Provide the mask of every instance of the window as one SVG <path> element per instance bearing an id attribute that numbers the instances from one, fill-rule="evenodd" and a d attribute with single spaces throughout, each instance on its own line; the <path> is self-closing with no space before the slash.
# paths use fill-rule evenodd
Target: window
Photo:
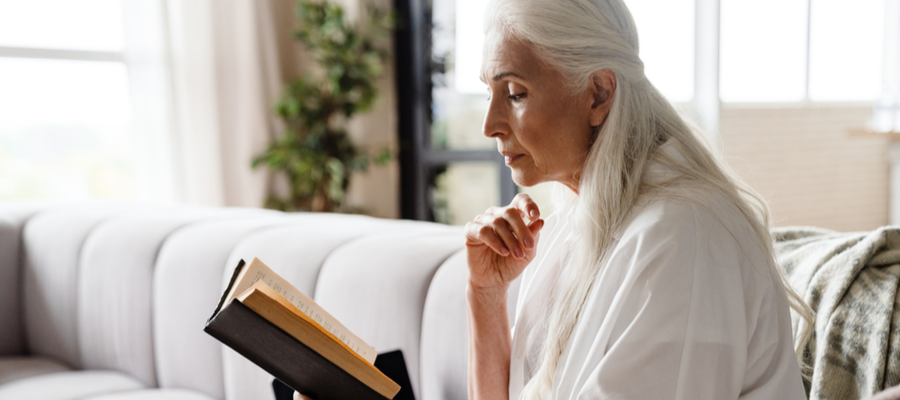
<path id="1" fill-rule="evenodd" d="M 638 29 L 640 56 L 644 63 L 645 75 L 672 103 L 687 103 L 692 100 L 694 88 L 694 62 L 695 0 L 626 0 L 625 2 L 631 12 Z"/>
<path id="2" fill-rule="evenodd" d="M 721 74 L 720 95 L 723 102 L 867 101 L 876 99 L 880 89 L 885 1 L 881 0 L 861 0 L 850 3 L 838 0 L 721 0 Z"/>
<path id="3" fill-rule="evenodd" d="M 148 143 L 147 138 L 134 135 L 133 125 L 151 106 L 146 92 L 134 93 L 135 76 L 147 75 L 146 68 L 134 74 L 131 66 L 147 67 L 149 59 L 128 46 L 124 18 L 131 13 L 142 19 L 130 27 L 131 34 L 138 34 L 145 44 L 149 39 L 141 29 L 152 16 L 146 5 L 153 2 L 122 2 L 118 0 L 0 0 L 0 111 L 0 184 L 0 200 L 21 199 L 51 199 L 68 200 L 94 198 L 119 199 L 145 199 L 144 192 L 153 191 L 138 178 L 149 168 L 138 160 L 147 159 L 147 152 L 136 149 Z M 132 104 L 132 97 L 142 97 L 143 106 L 136 117 Z"/>
<path id="4" fill-rule="evenodd" d="M 127 72 L 122 62 L 0 57 L 0 109 L 4 110 L 0 115 L 0 199 L 30 198 L 77 199 L 96 197 L 107 198 L 133 198 L 132 142 L 128 132 L 130 110 Z"/>
<path id="5" fill-rule="evenodd" d="M 124 40 L 121 5 L 118 0 L 31 0 L 27 1 L 4 0 L 0 2 L 0 45 L 10 47 L 72 50 L 106 52 L 121 54 L 124 48 Z"/>
<path id="6" fill-rule="evenodd" d="M 401 200 L 402 217 L 458 224 L 464 223 L 490 206 L 509 202 L 516 193 L 516 188 L 493 140 L 482 136 L 481 128 L 485 110 L 486 88 L 479 80 L 481 40 L 480 18 L 484 6 L 480 0 L 436 0 L 429 2 L 398 0 L 396 7 L 399 13 L 408 17 L 396 37 L 399 125 L 400 130 Z"/>
<path id="7" fill-rule="evenodd" d="M 846 2 L 838 0 L 815 0 L 812 4 L 811 13 L 809 83 L 809 99 L 815 101 L 871 101 L 877 98 L 881 90 L 885 13 L 886 5 L 884 0 L 855 0 L 849 8 Z"/>

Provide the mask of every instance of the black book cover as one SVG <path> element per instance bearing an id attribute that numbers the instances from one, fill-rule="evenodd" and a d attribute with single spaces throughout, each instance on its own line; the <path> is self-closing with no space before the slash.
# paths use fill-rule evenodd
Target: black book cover
<path id="1" fill-rule="evenodd" d="M 341 400 L 345 399 L 376 400 L 384 400 L 384 397 L 295 338 L 259 315 L 239 301 L 233 300 L 228 304 L 223 304 L 246 263 L 241 259 L 213 314 L 207 322 L 203 330 L 292 388 L 317 400 Z M 407 376 L 405 385 L 409 385 Z"/>
<path id="2" fill-rule="evenodd" d="M 373 400 L 382 400 L 386 398 L 367 386 L 278 327 L 263 318 L 239 301 L 233 300 L 211 318 L 203 330 L 208 333 L 292 388 L 317 400 L 342 400 L 346 399 Z"/>
<path id="3" fill-rule="evenodd" d="M 408 372 L 403 354 L 401 350 L 396 350 L 379 354 L 374 362 L 374 366 L 378 369 L 385 375 L 400 386 L 399 392 L 395 395 L 394 400 L 415 400 Z"/>
<path id="4" fill-rule="evenodd" d="M 377 368 L 389 378 L 401 386 L 400 390 L 394 398 L 394 400 L 415 400 L 403 355 L 401 349 L 379 354 L 376 359 L 374 366 Z M 294 390 L 290 387 L 277 379 L 273 379 L 272 383 L 274 395 L 276 400 L 293 400 Z"/>

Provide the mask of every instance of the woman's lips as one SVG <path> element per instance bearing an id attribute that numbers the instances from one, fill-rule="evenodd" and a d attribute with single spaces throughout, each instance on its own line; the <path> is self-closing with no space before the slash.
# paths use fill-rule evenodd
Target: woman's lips
<path id="1" fill-rule="evenodd" d="M 505 162 L 508 165 L 510 165 L 518 160 L 524 156 L 524 154 L 520 154 L 510 153 L 505 152 L 501 154 L 504 156 Z"/>

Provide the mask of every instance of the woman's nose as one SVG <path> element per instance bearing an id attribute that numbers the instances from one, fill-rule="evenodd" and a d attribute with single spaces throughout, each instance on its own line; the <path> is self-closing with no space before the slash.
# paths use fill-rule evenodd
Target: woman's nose
<path id="1" fill-rule="evenodd" d="M 490 138 L 495 138 L 508 133 L 508 125 L 502 109 L 502 105 L 498 104 L 496 99 L 492 99 L 489 103 L 489 106 L 486 112 L 483 127 L 483 135 Z"/>

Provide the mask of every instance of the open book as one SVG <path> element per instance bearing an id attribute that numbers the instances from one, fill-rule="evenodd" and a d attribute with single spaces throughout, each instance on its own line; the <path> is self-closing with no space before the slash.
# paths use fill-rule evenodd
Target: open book
<path id="1" fill-rule="evenodd" d="M 373 365 L 377 352 L 312 300 L 256 258 L 249 264 L 240 262 L 213 315 L 208 321 L 204 330 L 297 391 L 321 400 L 332 399 L 392 399 L 401 388 Z"/>

